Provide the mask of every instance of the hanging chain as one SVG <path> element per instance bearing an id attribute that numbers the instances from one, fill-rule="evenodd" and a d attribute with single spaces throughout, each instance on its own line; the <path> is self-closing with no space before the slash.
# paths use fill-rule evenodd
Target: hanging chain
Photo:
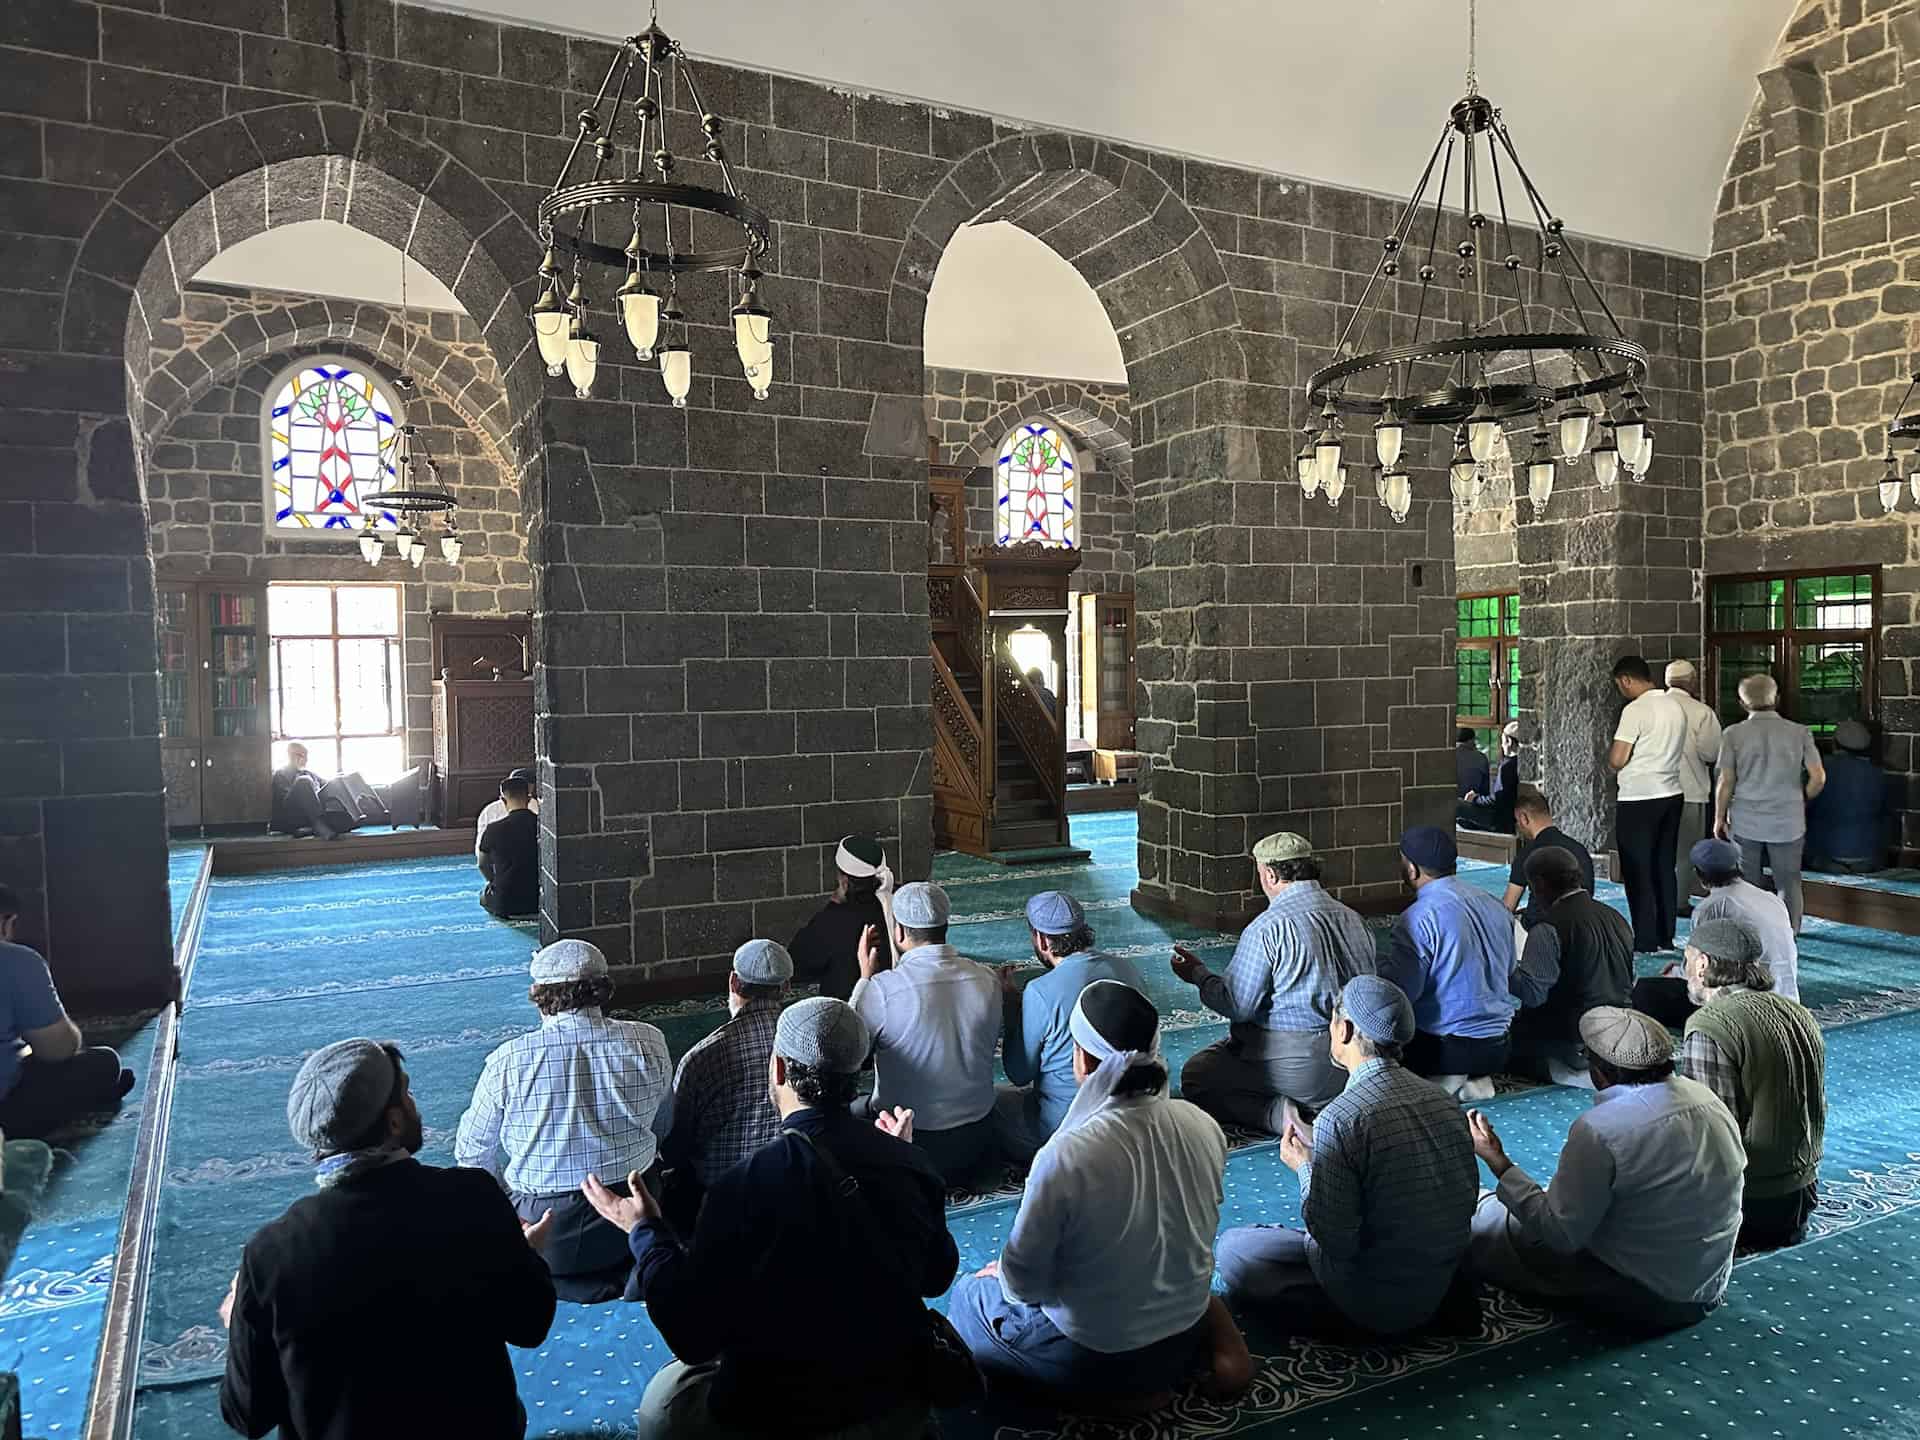
<path id="1" fill-rule="evenodd" d="M 1469 52 L 1466 76 L 1466 89 L 1469 97 L 1478 95 L 1477 84 L 1477 0 L 1469 0 Z"/>

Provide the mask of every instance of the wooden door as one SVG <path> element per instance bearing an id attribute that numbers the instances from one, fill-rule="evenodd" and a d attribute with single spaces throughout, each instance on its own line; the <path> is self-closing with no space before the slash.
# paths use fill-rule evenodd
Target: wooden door
<path id="1" fill-rule="evenodd" d="M 206 739 L 200 754 L 201 823 L 208 826 L 264 825 L 269 821 L 271 806 L 271 777 L 269 752 L 263 741 L 251 736 Z"/>
<path id="2" fill-rule="evenodd" d="M 183 739 L 163 739 L 161 751 L 166 804 L 167 823 L 169 827 L 194 827 L 202 825 L 201 746 L 197 740 Z"/>

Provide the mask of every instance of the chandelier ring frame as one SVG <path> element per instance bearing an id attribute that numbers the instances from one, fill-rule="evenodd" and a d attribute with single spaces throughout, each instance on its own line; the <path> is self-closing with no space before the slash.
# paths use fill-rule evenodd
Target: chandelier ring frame
<path id="1" fill-rule="evenodd" d="M 457 509 L 458 501 L 450 492 L 440 491 L 399 489 L 379 492 L 376 498 L 380 508 L 408 515 L 428 515 L 452 512 Z"/>
<path id="2" fill-rule="evenodd" d="M 563 246 L 582 257 L 615 269 L 626 269 L 632 262 L 650 273 L 681 274 L 739 269 L 744 255 L 762 255 L 769 246 L 771 222 L 768 216 L 739 196 L 703 187 L 620 178 L 581 182 L 549 192 L 538 205 L 537 220 L 543 240 Z M 707 212 L 739 223 L 745 233 L 745 244 L 724 250 L 663 253 L 648 252 L 636 258 L 622 248 L 598 242 L 584 235 L 555 237 L 555 221 L 564 216 L 613 205 L 628 209 L 638 205 L 659 205 Z"/>
<path id="3" fill-rule="evenodd" d="M 1483 399 L 1501 419 L 1534 411 L 1542 404 L 1611 393 L 1643 381 L 1648 373 L 1649 357 L 1644 347 L 1625 336 L 1609 337 L 1581 332 L 1505 332 L 1457 337 L 1377 350 L 1320 368 L 1309 378 L 1308 401 L 1315 408 L 1330 403 L 1343 413 L 1381 415 L 1391 406 L 1402 418 L 1427 423 L 1449 423 L 1462 419 Z M 1560 387 L 1533 383 L 1450 386 L 1423 394 L 1375 396 L 1349 395 L 1341 384 L 1352 377 L 1414 364 L 1504 353 L 1583 352 L 1617 362 L 1599 375 Z"/>

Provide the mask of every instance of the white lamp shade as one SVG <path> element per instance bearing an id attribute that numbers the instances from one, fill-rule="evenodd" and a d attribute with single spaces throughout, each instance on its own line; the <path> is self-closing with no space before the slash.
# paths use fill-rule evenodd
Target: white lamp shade
<path id="1" fill-rule="evenodd" d="M 395 550 L 399 557 L 404 561 L 410 558 L 414 541 L 411 532 L 403 529 L 395 537 Z"/>
<path id="2" fill-rule="evenodd" d="M 416 541 L 409 557 L 410 561 L 415 568 L 422 568 L 428 547 L 423 541 Z"/>
<path id="3" fill-rule="evenodd" d="M 1643 431 L 1634 469 L 1642 479 L 1649 473 L 1654 447 L 1652 426 L 1645 426 Z"/>
<path id="4" fill-rule="evenodd" d="M 1457 453 L 1450 465 L 1450 477 L 1458 494 L 1458 488 L 1470 483 L 1477 466 L 1470 456 Z"/>
<path id="5" fill-rule="evenodd" d="M 1345 466 L 1336 466 L 1333 479 L 1321 487 L 1329 506 L 1336 506 L 1344 495 L 1347 484 L 1347 470 Z"/>
<path id="6" fill-rule="evenodd" d="M 649 290 L 625 291 L 619 297 L 623 325 L 628 338 L 641 361 L 652 359 L 658 337 L 660 313 L 660 298 Z"/>
<path id="7" fill-rule="evenodd" d="M 1637 468 L 1637 463 L 1646 427 L 1641 419 L 1631 418 L 1616 424 L 1614 436 L 1616 446 L 1623 461 L 1628 462 L 1630 468 Z"/>
<path id="8" fill-rule="evenodd" d="M 1596 482 L 1603 487 L 1611 488 L 1617 479 L 1620 455 L 1617 447 L 1611 439 L 1604 439 L 1592 448 L 1591 455 Z"/>
<path id="9" fill-rule="evenodd" d="M 765 400 L 769 397 L 770 389 L 775 377 L 775 361 L 773 347 L 769 344 L 757 365 L 748 369 L 747 374 L 756 400 Z"/>
<path id="10" fill-rule="evenodd" d="M 1576 459 L 1585 452 L 1590 433 L 1593 416 L 1583 407 L 1573 407 L 1562 412 L 1558 421 L 1558 434 L 1561 456 L 1568 460 Z"/>
<path id="11" fill-rule="evenodd" d="M 1375 468 L 1376 498 L 1384 504 L 1386 499 L 1388 470 L 1384 468 Z"/>
<path id="12" fill-rule="evenodd" d="M 1455 505 L 1462 507 L 1471 506 L 1473 499 L 1473 472 L 1472 467 L 1453 466 L 1450 475 L 1450 488 Z"/>
<path id="13" fill-rule="evenodd" d="M 657 353 L 660 362 L 663 382 L 675 406 L 684 408 L 691 386 L 691 352 L 683 345 L 668 345 L 660 347 Z"/>
<path id="14" fill-rule="evenodd" d="M 737 310 L 733 314 L 737 354 L 744 369 L 751 374 L 761 361 L 771 354 L 771 317 L 763 314 L 755 314 Z"/>
<path id="15" fill-rule="evenodd" d="M 1396 523 L 1404 522 L 1410 509 L 1411 497 L 1410 477 L 1405 471 L 1396 469 L 1387 471 L 1384 476 L 1383 497 L 1386 506 Z"/>
<path id="16" fill-rule="evenodd" d="M 448 562 L 455 562 L 459 560 L 462 548 L 462 544 L 457 535 L 449 534 L 442 537 L 440 546 L 443 558 Z"/>
<path id="17" fill-rule="evenodd" d="M 1316 443 L 1314 452 L 1319 485 L 1324 489 L 1332 484 L 1334 475 L 1340 468 L 1342 449 L 1340 438 L 1330 430 L 1324 432 Z"/>
<path id="18" fill-rule="evenodd" d="M 1396 464 L 1402 453 L 1404 442 L 1404 426 L 1398 419 L 1388 418 L 1377 423 L 1374 428 L 1377 461 L 1382 468 L 1390 468 Z"/>
<path id="19" fill-rule="evenodd" d="M 575 334 L 567 343 L 566 372 L 579 399 L 589 398 L 597 372 L 600 353 L 600 342 L 588 333 Z"/>
<path id="20" fill-rule="evenodd" d="M 1311 450 L 1303 450 L 1297 458 L 1297 473 L 1300 487 L 1304 495 L 1311 496 L 1318 491 L 1320 482 L 1317 458 Z"/>
<path id="21" fill-rule="evenodd" d="M 1909 474 L 1908 481 L 1910 492 L 1916 503 L 1920 503 L 1920 469 Z"/>
<path id="22" fill-rule="evenodd" d="M 1533 461 L 1528 466 L 1528 495 L 1536 517 L 1544 510 L 1552 494 L 1555 475 L 1555 464 L 1549 459 Z"/>
<path id="23" fill-rule="evenodd" d="M 571 316 L 563 309 L 535 309 L 532 317 L 537 349 L 550 374 L 559 375 L 564 369 Z"/>
<path id="24" fill-rule="evenodd" d="M 1900 493 L 1900 485 L 1898 479 L 1881 481 L 1878 488 L 1882 509 L 1887 513 L 1894 513 Z"/>
<path id="25" fill-rule="evenodd" d="M 1476 462 L 1484 463 L 1491 457 L 1500 429 L 1498 421 L 1489 415 L 1470 419 L 1467 427 L 1469 452 Z"/>
<path id="26" fill-rule="evenodd" d="M 369 527 L 359 538 L 359 548 L 363 559 L 370 564 L 377 564 L 383 547 L 379 536 Z"/>

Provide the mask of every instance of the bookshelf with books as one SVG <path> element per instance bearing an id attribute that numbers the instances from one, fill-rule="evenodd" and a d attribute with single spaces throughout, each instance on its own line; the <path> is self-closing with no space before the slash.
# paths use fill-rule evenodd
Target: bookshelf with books
<path id="1" fill-rule="evenodd" d="M 264 658 L 268 652 L 265 587 L 221 580 L 161 585 L 159 624 L 163 752 L 170 826 L 181 827 L 265 824 L 270 809 L 270 740 Z"/>

